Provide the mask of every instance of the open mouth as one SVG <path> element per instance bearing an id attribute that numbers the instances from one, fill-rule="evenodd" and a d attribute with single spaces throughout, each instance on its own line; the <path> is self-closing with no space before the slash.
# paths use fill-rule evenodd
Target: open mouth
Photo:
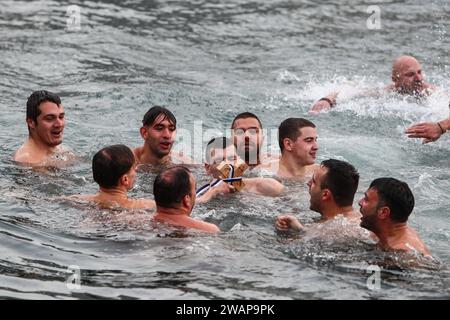
<path id="1" fill-rule="evenodd" d="M 170 149 L 170 148 L 172 144 L 171 142 L 163 142 L 159 144 L 161 148 L 162 149 L 166 150 Z"/>
<path id="2" fill-rule="evenodd" d="M 52 137 L 56 138 L 60 138 L 61 137 L 63 132 L 62 130 L 57 130 L 59 131 L 52 131 L 51 133 Z"/>

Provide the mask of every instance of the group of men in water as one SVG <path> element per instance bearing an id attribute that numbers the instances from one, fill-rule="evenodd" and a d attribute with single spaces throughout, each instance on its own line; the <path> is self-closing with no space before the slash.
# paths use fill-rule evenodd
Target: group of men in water
<path id="1" fill-rule="evenodd" d="M 394 178 L 381 178 L 373 180 L 359 203 L 360 211 L 352 208 L 359 181 L 359 175 L 356 169 L 347 162 L 334 159 L 325 160 L 320 164 L 315 163 L 318 150 L 316 126 L 311 121 L 301 118 L 288 118 L 281 123 L 278 129 L 280 157 L 262 153 L 263 138 L 261 122 L 256 115 L 247 112 L 237 115 L 231 125 L 231 138 L 217 137 L 207 143 L 204 168 L 207 175 L 211 177 L 211 183 L 197 190 L 196 179 L 186 165 L 193 164 L 193 159 L 172 149 L 176 137 L 177 121 L 172 112 L 163 107 L 156 106 L 149 109 L 143 118 L 140 134 L 144 141 L 143 145 L 132 150 L 124 145 L 114 145 L 103 148 L 94 155 L 92 163 L 93 179 L 99 186 L 98 194 L 75 196 L 82 199 L 100 204 L 132 209 L 157 209 L 152 219 L 178 227 L 198 229 L 207 232 L 220 232 L 219 227 L 211 223 L 192 218 L 191 213 L 195 203 L 205 203 L 220 194 L 230 194 L 239 191 L 274 197 L 282 195 L 285 189 L 282 183 L 271 177 L 245 177 L 243 172 L 257 168 L 269 171 L 276 177 L 309 179 L 310 209 L 321 214 L 321 224 L 343 215 L 350 223 L 370 230 L 382 249 L 389 250 L 416 251 L 426 256 L 430 253 L 417 234 L 407 223 L 414 206 L 414 197 L 407 184 Z M 27 102 L 26 122 L 28 126 L 29 138 L 14 154 L 14 161 L 34 165 L 47 165 L 46 159 L 60 150 L 65 124 L 65 114 L 61 100 L 56 94 L 43 90 L 32 93 Z M 384 89 L 421 98 L 431 94 L 437 89 L 425 82 L 419 62 L 411 56 L 402 56 L 394 62 L 392 72 L 392 84 Z M 155 178 L 153 190 L 154 199 L 130 199 L 126 193 L 135 185 L 136 169 L 141 163 L 163 168 Z M 450 118 L 434 123 L 419 123 L 405 130 L 409 137 L 423 138 L 425 143 L 434 141 L 450 129 Z M 289 215 L 279 215 L 276 220 L 276 226 L 279 231 L 305 232 L 308 228 L 300 223 L 296 217 Z M 335 106 L 340 93 L 334 92 L 319 100 L 310 110 L 314 113 Z"/>

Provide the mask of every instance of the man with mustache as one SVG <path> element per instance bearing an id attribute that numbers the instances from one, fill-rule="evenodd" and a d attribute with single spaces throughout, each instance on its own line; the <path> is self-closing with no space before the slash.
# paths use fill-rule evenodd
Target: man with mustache
<path id="1" fill-rule="evenodd" d="M 236 170 L 239 170 L 239 161 L 246 167 L 246 166 L 238 156 L 234 145 L 227 137 L 219 137 L 218 138 L 214 138 L 209 141 L 206 148 L 205 171 L 213 180 L 209 185 L 206 192 L 197 198 L 197 203 L 205 203 L 218 194 L 223 193 L 228 193 L 236 191 L 233 183 L 229 184 L 222 181 L 220 183 L 213 187 L 213 182 L 221 178 L 220 166 L 229 165 L 233 165 Z M 279 182 L 272 178 L 257 177 L 247 178 L 242 177 L 242 187 L 240 191 L 245 192 L 274 197 L 280 196 L 284 190 L 284 186 Z M 241 186 L 240 182 L 237 186 Z"/>
<path id="2" fill-rule="evenodd" d="M 393 91 L 403 95 L 409 95 L 417 97 L 423 97 L 431 95 L 437 88 L 425 81 L 420 63 L 414 57 L 405 55 L 397 58 L 394 62 L 392 68 L 392 83 L 384 89 L 388 91 Z M 309 111 L 314 113 L 334 107 L 336 104 L 336 100 L 338 96 L 339 92 L 333 92 L 317 101 Z"/>
<path id="3" fill-rule="evenodd" d="M 139 164 L 164 165 L 172 163 L 192 163 L 192 159 L 180 153 L 172 150 L 173 145 L 176 134 L 176 119 L 172 112 L 165 108 L 160 106 L 151 107 L 144 116 L 140 130 L 140 134 L 144 140 L 144 145 L 136 148 L 133 151 Z"/>
<path id="4" fill-rule="evenodd" d="M 264 137 L 263 138 L 262 126 L 261 122 L 257 116 L 249 112 L 245 112 L 236 116 L 233 121 L 231 126 L 232 134 L 232 139 L 238 154 L 241 159 L 244 160 L 249 167 L 251 169 L 265 162 L 270 162 L 271 156 L 267 154 L 263 154 L 261 151 Z"/>
<path id="5" fill-rule="evenodd" d="M 28 139 L 16 152 L 14 156 L 14 161 L 25 164 L 34 165 L 56 165 L 69 160 L 73 160 L 74 156 L 70 151 L 61 146 L 63 139 L 63 133 L 65 126 L 65 113 L 59 96 L 51 92 L 44 90 L 32 92 L 27 101 L 26 118 L 29 135 Z M 63 152 L 66 152 L 66 158 L 62 157 Z"/>
<path id="6" fill-rule="evenodd" d="M 258 168 L 270 170 L 279 177 L 288 178 L 299 178 L 312 175 L 313 171 L 320 166 L 314 163 L 316 159 L 316 155 L 318 150 L 316 126 L 311 122 L 302 118 L 288 118 L 281 123 L 278 130 L 279 145 L 281 152 L 281 158 L 265 164 L 263 164 Z"/>
<path id="7" fill-rule="evenodd" d="M 361 222 L 361 226 L 373 232 L 379 239 L 378 246 L 383 250 L 397 250 L 409 252 L 418 252 L 426 256 L 430 256 L 430 253 L 414 229 L 407 225 L 408 219 L 414 207 L 414 197 L 409 187 L 406 183 L 393 178 L 378 178 L 371 183 L 363 198 L 359 201 L 360 211 L 362 215 Z"/>
<path id="8" fill-rule="evenodd" d="M 346 162 L 334 159 L 330 159 L 322 162 L 320 166 L 315 170 L 313 175 L 308 184 L 310 196 L 310 209 L 321 214 L 321 222 L 325 222 L 334 219 L 340 214 L 356 224 L 361 216 L 353 207 L 354 196 L 358 186 L 359 180 L 359 174 L 355 168 L 350 164 Z M 277 229 L 281 231 L 286 231 L 290 230 L 297 231 L 304 231 L 307 229 L 293 215 L 282 215 L 277 217 L 276 224 Z"/>

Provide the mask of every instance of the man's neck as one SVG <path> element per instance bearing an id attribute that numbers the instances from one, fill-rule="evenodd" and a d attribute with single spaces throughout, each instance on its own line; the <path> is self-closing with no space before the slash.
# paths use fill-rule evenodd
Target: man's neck
<path id="1" fill-rule="evenodd" d="M 307 165 L 300 162 L 296 159 L 289 153 L 288 152 L 284 152 L 281 157 L 279 161 L 279 171 L 281 171 L 289 174 L 294 177 L 297 176 L 305 176 L 306 172 L 306 169 Z"/>
<path id="2" fill-rule="evenodd" d="M 398 240 L 406 237 L 409 228 L 406 223 L 392 223 L 390 222 L 385 224 L 381 227 L 375 233 L 379 239 L 380 243 L 379 243 L 382 248 L 393 248 L 394 243 L 398 242 Z"/>
<path id="3" fill-rule="evenodd" d="M 28 141 L 29 146 L 36 152 L 41 154 L 44 155 L 49 155 L 53 153 L 57 147 L 58 146 L 53 147 L 48 145 L 44 143 L 39 139 L 35 137 L 32 135 L 30 135 Z"/>
<path id="4" fill-rule="evenodd" d="M 128 191 L 124 188 L 120 187 L 108 188 L 103 188 L 101 186 L 97 194 L 99 198 L 107 200 L 124 200 L 128 199 L 127 192 Z"/>
<path id="5" fill-rule="evenodd" d="M 160 165 L 169 164 L 171 161 L 171 153 L 168 154 L 162 157 L 160 157 L 155 154 L 145 145 L 143 147 L 143 151 L 139 160 L 143 164 Z"/>
<path id="6" fill-rule="evenodd" d="M 157 205 L 156 215 L 159 215 L 165 218 L 177 217 L 178 218 L 184 216 L 188 217 L 190 215 L 189 211 L 184 208 L 166 208 L 158 206 Z"/>
<path id="7" fill-rule="evenodd" d="M 330 220 L 341 214 L 345 217 L 349 218 L 355 216 L 355 214 L 354 210 L 352 206 L 345 206 L 341 207 L 335 204 L 331 204 L 326 207 L 328 208 L 323 209 L 321 213 L 322 218 L 321 220 L 322 222 Z"/>

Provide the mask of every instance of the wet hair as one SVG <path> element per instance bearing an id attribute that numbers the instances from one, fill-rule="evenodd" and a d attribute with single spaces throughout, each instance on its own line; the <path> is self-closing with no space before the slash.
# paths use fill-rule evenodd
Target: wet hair
<path id="1" fill-rule="evenodd" d="M 235 147 L 234 146 L 233 142 L 228 138 L 224 137 L 218 137 L 210 140 L 207 144 L 205 154 L 205 159 L 206 163 L 210 164 L 211 160 L 211 151 L 214 149 L 225 149 L 231 146 Z"/>
<path id="2" fill-rule="evenodd" d="M 327 168 L 328 170 L 321 183 L 321 189 L 328 189 L 332 192 L 334 200 L 339 207 L 353 205 L 354 198 L 359 182 L 359 174 L 355 167 L 344 161 L 333 159 L 322 161 L 321 165 Z"/>
<path id="3" fill-rule="evenodd" d="M 130 170 L 135 163 L 135 158 L 131 149 L 124 145 L 111 145 L 100 150 L 94 155 L 92 163 L 92 168 L 94 181 L 98 183 L 101 188 L 110 188 L 117 187 L 119 183 L 119 179 Z"/>
<path id="4" fill-rule="evenodd" d="M 180 165 L 175 165 L 164 170 L 156 176 L 153 189 L 154 199 L 158 207 L 171 208 L 177 208 L 185 195 L 190 195 L 191 191 L 190 175 L 190 171 L 187 167 Z"/>
<path id="5" fill-rule="evenodd" d="M 37 119 L 41 112 L 39 107 L 41 103 L 46 102 L 50 102 L 54 103 L 58 105 L 58 108 L 61 104 L 61 100 L 59 96 L 54 93 L 44 90 L 40 90 L 34 92 L 28 97 L 26 107 L 26 118 L 32 119 L 37 125 Z"/>
<path id="6" fill-rule="evenodd" d="M 284 149 L 284 145 L 283 141 L 286 137 L 295 142 L 301 134 L 299 130 L 305 127 L 310 127 L 315 128 L 316 126 L 310 121 L 303 118 L 288 118 L 281 123 L 279 127 L 278 132 L 279 146 L 281 151 L 285 150 Z"/>
<path id="7" fill-rule="evenodd" d="M 154 106 L 148 110 L 144 116 L 142 122 L 144 126 L 152 125 L 154 122 L 158 117 L 161 113 L 164 117 L 162 120 L 163 122 L 166 118 L 167 119 L 176 127 L 176 119 L 172 112 L 167 109 L 167 108 L 159 106 Z"/>
<path id="8" fill-rule="evenodd" d="M 234 119 L 232 123 L 231 128 L 234 129 L 235 123 L 238 119 L 242 119 L 253 118 L 257 120 L 261 129 L 262 129 L 262 124 L 258 117 L 254 114 L 249 112 L 245 112 L 237 115 Z"/>
<path id="9" fill-rule="evenodd" d="M 393 221 L 398 222 L 406 222 L 414 207 L 415 203 L 414 196 L 407 183 L 401 181 L 394 178 L 389 178 L 385 177 L 376 179 L 371 183 L 369 188 L 377 191 L 379 199 L 378 208 L 385 206 L 389 207 L 391 214 L 390 216 Z"/>

